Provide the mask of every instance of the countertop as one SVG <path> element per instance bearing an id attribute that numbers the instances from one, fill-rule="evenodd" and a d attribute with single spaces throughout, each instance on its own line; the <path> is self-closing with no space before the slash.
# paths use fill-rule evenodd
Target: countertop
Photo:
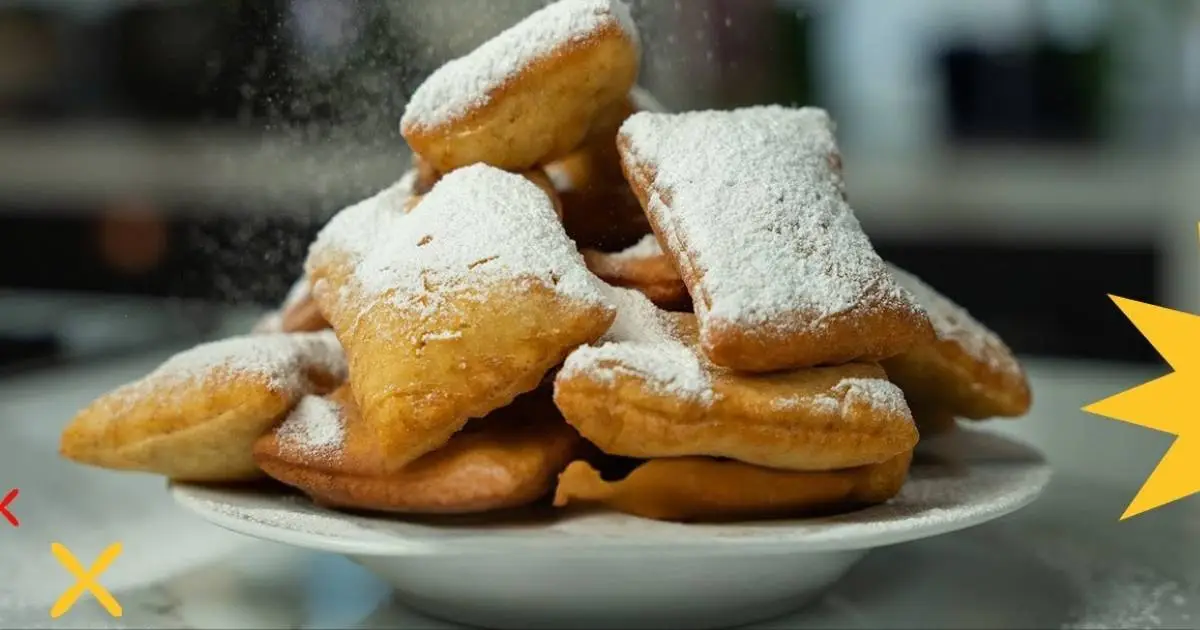
<path id="1" fill-rule="evenodd" d="M 160 479 L 81 468 L 56 458 L 57 433 L 74 412 L 103 391 L 144 374 L 171 351 L 167 348 L 151 355 L 26 375 L 0 381 L 0 493 L 20 487 L 20 496 L 9 506 L 21 523 L 17 529 L 0 520 L 0 567 L 10 576 L 0 588 L 0 628 L 450 628 L 455 626 L 421 617 L 392 599 L 386 587 L 349 560 L 241 537 L 201 522 L 173 504 Z M 1034 410 L 1025 420 L 988 423 L 990 427 L 1040 446 L 1054 465 L 1057 474 L 1043 499 L 1016 515 L 971 530 L 874 551 L 839 584 L 808 609 L 767 628 L 1151 628 L 1200 627 L 1200 498 L 1189 499 L 1121 523 L 1119 515 L 1170 443 L 1172 437 L 1082 413 L 1079 407 L 1158 376 L 1167 371 L 1088 363 L 1031 361 L 1028 365 L 1035 394 Z M 76 581 L 49 553 L 52 541 L 65 544 L 86 568 L 109 543 L 123 542 L 124 552 L 99 579 L 124 606 L 124 616 L 114 620 L 88 595 L 59 620 L 49 618 L 50 605 Z"/>

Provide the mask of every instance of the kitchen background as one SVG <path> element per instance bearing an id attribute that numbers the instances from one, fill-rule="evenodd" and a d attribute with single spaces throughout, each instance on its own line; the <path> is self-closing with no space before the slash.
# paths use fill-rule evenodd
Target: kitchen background
<path id="1" fill-rule="evenodd" d="M 772 102 L 823 105 L 839 120 L 851 199 L 880 252 L 954 296 L 1026 355 L 1143 362 L 1156 355 L 1105 297 L 1110 293 L 1200 311 L 1200 2 L 1116 0 L 794 0 L 641 0 L 634 3 L 647 46 L 642 83 L 671 108 L 725 107 Z M 333 212 L 398 178 L 410 161 L 397 127 L 406 97 L 435 66 L 483 41 L 540 4 L 537 0 L 8 0 L 0 6 L 0 376 L 189 341 L 239 326 L 281 298 L 298 273 L 310 238 Z"/>

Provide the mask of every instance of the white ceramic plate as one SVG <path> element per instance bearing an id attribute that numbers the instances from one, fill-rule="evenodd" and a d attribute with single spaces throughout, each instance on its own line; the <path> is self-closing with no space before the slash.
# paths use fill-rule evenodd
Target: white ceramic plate
<path id="1" fill-rule="evenodd" d="M 795 610 L 841 576 L 870 549 L 948 533 L 1004 516 L 1034 501 L 1052 475 L 1043 457 L 1034 448 L 995 434 L 965 430 L 923 441 L 903 492 L 887 504 L 828 518 L 724 525 L 679 525 L 610 514 L 562 516 L 545 513 L 508 517 L 499 522 L 453 519 L 422 521 L 344 514 L 317 507 L 302 497 L 273 490 L 241 490 L 172 484 L 172 494 L 180 504 L 218 526 L 258 538 L 350 556 L 393 584 L 406 604 L 433 616 L 477 626 L 498 628 L 631 627 L 720 628 L 769 619 Z M 897 570 L 921 571 L 921 567 L 902 567 Z"/>

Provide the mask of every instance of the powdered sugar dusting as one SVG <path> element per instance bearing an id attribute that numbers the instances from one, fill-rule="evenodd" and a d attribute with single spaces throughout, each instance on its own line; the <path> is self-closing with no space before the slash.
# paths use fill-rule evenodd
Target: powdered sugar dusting
<path id="1" fill-rule="evenodd" d="M 409 214 L 404 214 L 394 201 L 380 195 L 342 211 L 321 233 L 310 251 L 309 266 L 332 250 L 353 262 L 356 287 L 369 297 L 392 300 L 399 308 L 413 308 L 423 312 L 436 307 L 442 290 L 480 289 L 491 283 L 533 280 L 553 289 L 562 297 L 593 305 L 606 305 L 595 277 L 587 271 L 582 258 L 565 232 L 546 193 L 523 177 L 481 164 L 457 170 L 443 177 Z"/>
<path id="2" fill-rule="evenodd" d="M 203 379 L 230 380 L 247 379 L 265 380 L 271 389 L 291 399 L 297 399 L 312 390 L 313 386 L 306 375 L 312 370 L 319 370 L 338 379 L 346 379 L 347 368 L 343 350 L 331 330 L 312 333 L 274 333 L 234 337 L 197 346 L 172 357 L 143 379 L 119 389 L 111 396 L 127 404 L 136 404 L 147 395 L 168 395 L 180 385 Z"/>
<path id="3" fill-rule="evenodd" d="M 998 335 L 970 315 L 967 311 L 915 276 L 889 263 L 889 268 L 897 283 L 911 293 L 927 312 L 938 340 L 955 342 L 973 359 L 996 370 L 1016 374 L 1020 373 L 1021 369 L 1011 351 Z"/>
<path id="4" fill-rule="evenodd" d="M 534 62 L 553 54 L 562 47 L 587 40 L 606 28 L 617 25 L 636 46 L 639 37 L 628 6 L 620 0 L 560 0 L 530 15 L 465 56 L 447 63 L 434 73 L 416 90 L 407 106 L 401 123 L 403 128 L 437 126 L 461 117 L 473 110 L 488 105 L 495 91 Z"/>
<path id="5" fill-rule="evenodd" d="M 611 254 L 610 258 L 617 261 L 640 260 L 659 257 L 665 255 L 658 240 L 653 234 L 647 234 L 642 239 L 632 246 L 624 250 Z"/>
<path id="6" fill-rule="evenodd" d="M 671 251 L 687 251 L 702 277 L 699 281 L 707 300 L 695 301 L 704 326 L 706 316 L 744 326 L 770 325 L 785 330 L 806 330 L 821 326 L 823 319 L 863 305 L 865 300 L 919 311 L 912 297 L 892 281 L 844 197 L 844 183 L 834 163 L 838 154 L 831 118 L 821 109 L 769 106 L 727 111 L 711 111 L 676 114 L 637 113 L 625 122 L 620 133 L 628 147 L 627 162 L 657 170 L 647 206 Z"/>
<path id="7" fill-rule="evenodd" d="M 886 379 L 878 378 L 848 378 L 842 380 L 834 389 L 843 396 L 843 400 L 849 403 L 862 403 L 878 409 L 885 409 L 891 411 L 904 411 L 908 409 L 906 400 L 901 389 Z"/>
<path id="8" fill-rule="evenodd" d="M 610 382 L 620 373 L 641 376 L 661 392 L 706 403 L 712 402 L 714 396 L 707 363 L 698 352 L 684 344 L 676 335 L 669 314 L 661 311 L 640 292 L 605 286 L 604 291 L 611 302 L 617 305 L 617 316 L 611 328 L 596 346 L 584 346 L 577 349 L 567 358 L 560 374 L 568 377 L 578 374 L 585 374 L 592 378 Z"/>
<path id="9" fill-rule="evenodd" d="M 863 404 L 882 411 L 907 414 L 907 404 L 901 389 L 886 379 L 866 378 L 844 378 L 834 387 L 831 393 L 814 396 L 799 396 L 782 398 L 774 402 L 773 407 L 779 411 L 788 411 L 798 409 L 813 409 L 832 414 L 839 413 L 848 405 Z"/>
<path id="10" fill-rule="evenodd" d="M 303 456 L 320 455 L 334 455 L 340 451 L 344 441 L 344 427 L 341 407 L 336 403 L 326 398 L 317 396 L 305 396 L 277 430 L 277 435 L 281 447 Z"/>

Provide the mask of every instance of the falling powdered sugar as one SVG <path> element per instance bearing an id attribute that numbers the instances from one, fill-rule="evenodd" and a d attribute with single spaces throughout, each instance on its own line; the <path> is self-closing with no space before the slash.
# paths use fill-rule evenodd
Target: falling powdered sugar
<path id="1" fill-rule="evenodd" d="M 670 314 L 661 311 L 638 291 L 605 286 L 604 292 L 617 307 L 617 316 L 611 328 L 596 346 L 582 346 L 569 355 L 560 374 L 567 377 L 580 374 L 611 383 L 620 372 L 645 378 L 656 388 L 664 393 L 710 404 L 714 397 L 707 367 L 700 355 L 677 337 Z"/>
<path id="2" fill-rule="evenodd" d="M 476 109 L 487 105 L 496 91 L 535 62 L 554 54 L 566 46 L 586 41 L 607 28 L 618 27 L 632 43 L 639 44 L 639 37 L 628 6 L 620 0 L 561 0 L 543 8 L 489 40 L 467 55 L 449 62 L 433 73 L 415 92 L 406 108 L 401 124 L 403 128 L 437 126 L 457 119 Z"/>
<path id="3" fill-rule="evenodd" d="M 897 283 L 912 294 L 927 312 L 938 340 L 955 342 L 974 360 L 1006 373 L 1021 374 L 1021 369 L 1011 351 L 999 336 L 973 317 L 964 309 L 918 278 L 904 270 L 889 264 L 889 268 Z"/>
<path id="4" fill-rule="evenodd" d="M 625 122 L 620 133 L 626 167 L 651 173 L 648 209 L 671 251 L 684 252 L 698 271 L 705 300 L 697 300 L 698 314 L 744 326 L 768 325 L 785 330 L 818 328 L 825 318 L 871 303 L 920 311 L 910 295 L 893 282 L 845 199 L 832 121 L 823 109 L 766 106 L 729 111 L 710 111 L 675 114 L 637 113 Z"/>
<path id="5" fill-rule="evenodd" d="M 331 251 L 350 257 L 356 288 L 369 297 L 392 300 L 399 308 L 414 308 L 423 313 L 437 307 L 442 294 L 462 289 L 479 289 L 491 284 L 534 280 L 553 290 L 562 297 L 590 305 L 607 305 L 596 278 L 586 269 L 582 257 L 564 231 L 545 192 L 523 177 L 480 164 L 457 170 L 443 177 L 409 214 L 397 210 L 395 203 L 379 196 L 351 207 L 336 216 L 319 236 L 310 253 L 309 265 Z"/>
<path id="6" fill-rule="evenodd" d="M 340 406 L 329 399 L 317 396 L 305 396 L 284 422 L 280 426 L 277 432 L 280 446 L 302 456 L 321 455 L 333 455 L 339 452 L 344 442 L 344 426 Z"/>

